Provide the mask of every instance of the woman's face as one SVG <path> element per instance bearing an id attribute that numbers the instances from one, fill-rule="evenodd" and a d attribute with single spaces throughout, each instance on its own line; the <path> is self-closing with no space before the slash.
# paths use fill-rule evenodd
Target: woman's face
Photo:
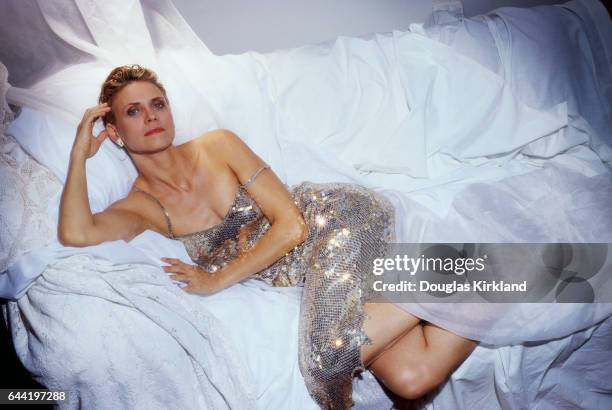
<path id="1" fill-rule="evenodd" d="M 115 128 L 118 132 L 118 136 L 122 139 L 127 150 L 132 153 L 155 153 L 163 150 L 172 144 L 174 137 L 174 124 L 170 107 L 161 90 L 155 85 L 147 81 L 133 81 L 123 88 L 113 97 L 112 108 L 115 119 Z"/>

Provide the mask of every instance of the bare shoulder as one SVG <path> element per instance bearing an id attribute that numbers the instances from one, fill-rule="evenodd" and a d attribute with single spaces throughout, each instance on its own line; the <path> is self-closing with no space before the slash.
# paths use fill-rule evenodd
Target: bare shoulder
<path id="1" fill-rule="evenodd" d="M 209 162 L 213 162 L 220 166 L 227 166 L 235 172 L 233 173 L 239 174 L 235 168 L 234 164 L 244 164 L 246 160 L 247 168 L 253 167 L 252 162 L 263 162 L 237 134 L 228 129 L 221 128 L 206 133 L 192 140 L 192 146 L 189 147 L 190 150 L 197 150 L 206 156 Z"/>
<path id="2" fill-rule="evenodd" d="M 202 139 L 201 143 L 203 148 L 208 152 L 213 153 L 218 157 L 228 159 L 228 156 L 244 155 L 244 151 L 249 149 L 247 145 L 237 134 L 230 130 L 221 128 L 213 131 L 201 137 Z"/>
<path id="3" fill-rule="evenodd" d="M 234 144 L 238 142 L 242 142 L 240 138 L 235 133 L 227 129 L 221 128 L 219 129 L 211 130 L 181 145 L 180 147 L 190 150 L 195 149 L 204 149 L 208 151 L 226 147 L 229 145 Z"/>
<path id="4" fill-rule="evenodd" d="M 259 162 L 263 163 L 256 153 L 252 151 L 246 142 L 242 138 L 232 131 L 227 129 L 219 129 L 207 139 L 208 150 L 213 153 L 218 157 L 224 159 L 224 161 L 230 165 L 244 161 L 249 162 Z"/>

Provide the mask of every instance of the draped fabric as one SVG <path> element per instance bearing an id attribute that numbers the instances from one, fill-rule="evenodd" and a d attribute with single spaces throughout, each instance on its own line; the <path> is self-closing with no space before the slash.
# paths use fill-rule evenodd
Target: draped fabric
<path id="1" fill-rule="evenodd" d="M 176 125 L 177 144 L 215 128 L 228 128 L 239 134 L 289 185 L 303 180 L 353 182 L 383 191 L 396 206 L 398 241 L 413 242 L 452 239 L 456 241 L 536 241 L 605 240 L 594 235 L 612 233 L 612 222 L 602 207 L 612 196 L 609 171 L 589 147 L 588 126 L 578 129 L 579 121 L 568 125 L 565 101 L 541 111 L 525 106 L 515 99 L 501 77 L 450 48 L 413 33 L 396 32 L 360 38 L 344 38 L 318 46 L 308 46 L 264 55 L 252 52 L 239 55 L 216 56 L 198 39 L 169 1 L 159 0 L 72 0 L 52 1 L 3 1 L 0 16 L 0 60 L 9 69 L 7 102 L 23 107 L 12 131 L 24 149 L 63 182 L 74 131 L 85 109 L 96 104 L 101 82 L 114 66 L 137 62 L 156 71 L 167 89 Z M 539 307 L 532 305 L 501 314 L 494 305 L 481 305 L 485 312 L 475 317 L 470 311 L 440 304 L 432 307 L 412 305 L 405 309 L 458 333 L 495 344 L 559 337 L 590 326 L 610 315 L 610 306 Z M 87 166 L 90 201 L 96 213 L 126 194 L 136 174 L 132 163 L 108 140 Z M 529 212 L 554 208 L 555 212 L 536 222 L 541 229 L 512 229 L 516 226 L 532 228 Z M 498 188 L 512 199 L 495 203 L 481 200 Z M 482 105 L 486 97 L 492 104 L 489 110 L 476 110 L 470 99 Z M 584 204 L 577 189 L 587 189 L 593 200 Z M 570 181 L 563 191 L 554 191 L 554 181 Z M 562 327 L 547 326 L 561 312 Z M 508 177 L 526 176 L 522 184 L 512 184 Z M 588 58 L 589 45 L 581 41 L 580 49 Z M 121 252 L 113 252 L 114 263 L 122 263 Z M 44 263 L 34 263 L 38 270 L 29 279 L 43 271 Z M 491 333 L 493 323 L 505 332 Z M 375 150 L 381 140 L 385 155 Z M 377 155 L 376 161 L 361 161 Z M 538 204 L 535 210 L 523 204 Z M 442 125 L 454 131 L 447 134 Z"/>

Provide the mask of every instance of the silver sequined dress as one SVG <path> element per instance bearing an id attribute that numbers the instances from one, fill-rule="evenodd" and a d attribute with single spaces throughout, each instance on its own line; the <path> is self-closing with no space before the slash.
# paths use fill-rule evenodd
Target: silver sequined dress
<path id="1" fill-rule="evenodd" d="M 253 275 L 273 286 L 289 286 L 304 285 L 299 326 L 299 364 L 309 392 L 318 405 L 326 409 L 342 409 L 351 407 L 352 378 L 354 373 L 363 369 L 359 346 L 370 341 L 362 330 L 364 317 L 363 306 L 370 294 L 372 275 L 372 260 L 377 257 L 384 257 L 394 239 L 394 208 L 386 198 L 361 186 L 345 183 L 320 183 L 304 182 L 288 189 L 309 227 L 309 234 L 306 240 L 265 270 Z M 213 271 L 228 263 L 254 244 L 269 228 L 270 224 L 246 188 L 267 166 L 260 168 L 247 182 L 239 186 L 233 204 L 221 223 L 203 231 L 185 235 L 174 236 L 170 218 L 163 206 L 155 197 L 151 196 L 161 207 L 166 216 L 171 237 L 183 242 L 191 259 L 206 271 Z"/>

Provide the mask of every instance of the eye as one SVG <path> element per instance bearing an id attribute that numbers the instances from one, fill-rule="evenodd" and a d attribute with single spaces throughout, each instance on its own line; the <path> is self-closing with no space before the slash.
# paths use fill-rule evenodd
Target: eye
<path id="1" fill-rule="evenodd" d="M 154 107 L 158 109 L 163 109 L 165 106 L 165 102 L 160 100 L 159 100 L 155 102 Z"/>
<path id="2" fill-rule="evenodd" d="M 127 110 L 128 117 L 129 116 L 133 116 L 137 114 L 138 110 L 138 108 L 135 108 L 133 107 Z"/>

